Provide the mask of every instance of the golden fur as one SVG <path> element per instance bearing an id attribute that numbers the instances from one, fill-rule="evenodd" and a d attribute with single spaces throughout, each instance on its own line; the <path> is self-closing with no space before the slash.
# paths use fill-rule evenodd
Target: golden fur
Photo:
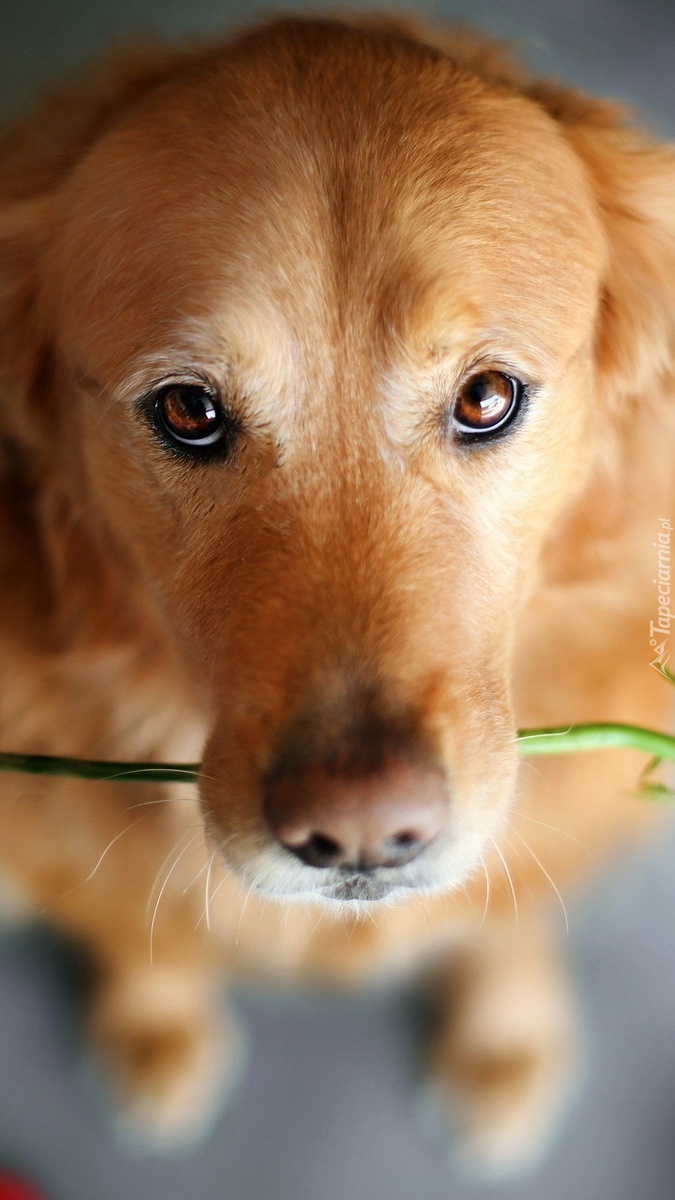
<path id="1" fill-rule="evenodd" d="M 65 88 L 4 138 L 0 187 L 0 424 L 2 665 L 0 744 L 3 749 L 104 758 L 204 761 L 199 801 L 184 788 L 3 778 L 0 793 L 0 867 L 17 907 L 49 916 L 88 948 L 99 969 L 90 1027 L 126 1114 L 159 1136 L 185 1130 L 206 1111 L 228 1053 L 212 999 L 222 969 L 349 982 L 430 967 L 442 1018 L 430 1065 L 469 1153 L 497 1167 L 527 1155 L 544 1137 L 569 1067 L 572 1014 L 543 917 L 550 896 L 647 818 L 633 790 L 640 758 L 624 753 L 553 758 L 516 769 L 515 728 L 605 719 L 666 726 L 670 693 L 650 664 L 649 623 L 655 614 L 654 557 L 659 518 L 674 517 L 675 154 L 636 132 L 616 107 L 529 77 L 486 39 L 381 21 L 279 20 L 223 46 L 130 55 Z M 284 736 L 329 743 L 359 689 L 375 695 L 384 720 L 412 711 L 453 791 L 444 827 L 431 851 L 403 870 L 408 888 L 374 913 L 318 900 L 313 872 L 271 843 L 259 783 Z M 160 446 L 139 410 L 139 396 L 184 374 L 210 380 L 235 414 L 241 434 L 228 464 L 187 466 Z M 513 371 L 532 385 L 526 422 L 497 444 L 465 454 L 447 442 L 443 422 L 460 382 L 476 366 Z"/>

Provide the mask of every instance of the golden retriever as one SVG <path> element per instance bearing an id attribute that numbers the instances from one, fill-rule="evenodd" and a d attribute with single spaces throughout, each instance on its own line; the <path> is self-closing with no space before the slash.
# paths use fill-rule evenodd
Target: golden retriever
<path id="1" fill-rule="evenodd" d="M 655 542 L 674 514 L 675 155 L 636 131 L 617 107 L 530 77 L 488 40 L 384 20 L 278 19 L 222 45 L 126 55 L 65 88 L 4 137 L 0 189 L 0 328 L 2 539 L 0 745 L 7 750 L 101 758 L 203 761 L 200 788 L 3 777 L 0 805 L 0 859 L 4 889 L 16 908 L 48 916 L 89 950 L 97 967 L 89 1030 L 125 1118 L 158 1138 L 187 1134 L 210 1111 L 236 1050 L 214 997 L 223 971 L 354 983 L 416 969 L 433 977 L 438 1016 L 429 1070 L 466 1154 L 498 1170 L 542 1146 L 564 1093 L 573 1057 L 573 1011 L 549 931 L 549 900 L 602 849 L 631 836 L 647 815 L 633 788 L 640 756 L 618 752 L 548 759 L 517 771 L 516 728 L 605 719 L 665 726 L 671 693 L 651 664 L 650 626 L 657 614 Z"/>

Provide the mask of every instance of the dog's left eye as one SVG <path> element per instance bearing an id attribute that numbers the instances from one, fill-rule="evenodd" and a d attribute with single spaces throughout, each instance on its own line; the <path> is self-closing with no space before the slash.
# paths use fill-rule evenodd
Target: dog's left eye
<path id="1" fill-rule="evenodd" d="M 236 427 L 234 421 L 224 410 L 218 398 L 206 386 L 193 384 L 169 384 L 159 389 L 153 397 L 153 418 L 159 433 L 176 449 L 193 456 L 227 453 L 236 435 Z"/>
<path id="2" fill-rule="evenodd" d="M 456 396 L 452 411 L 453 430 L 463 439 L 471 439 L 491 434 L 506 427 L 516 416 L 523 396 L 524 386 L 520 381 L 500 371 L 494 370 L 484 370 L 473 375 L 462 384 Z"/>

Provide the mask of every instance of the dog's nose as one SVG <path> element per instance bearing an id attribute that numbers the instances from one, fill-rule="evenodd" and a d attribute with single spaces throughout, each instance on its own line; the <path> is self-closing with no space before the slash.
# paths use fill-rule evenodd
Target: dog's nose
<path id="1" fill-rule="evenodd" d="M 338 771 L 325 765 L 305 765 L 294 770 L 283 770 L 268 778 L 265 800 L 265 811 L 270 828 L 279 842 L 306 864 L 319 868 L 332 867 L 362 872 L 381 867 L 399 867 L 411 861 L 436 837 L 448 816 L 448 793 L 444 775 L 437 767 L 405 757 L 390 757 L 375 768 L 364 772 Z"/>

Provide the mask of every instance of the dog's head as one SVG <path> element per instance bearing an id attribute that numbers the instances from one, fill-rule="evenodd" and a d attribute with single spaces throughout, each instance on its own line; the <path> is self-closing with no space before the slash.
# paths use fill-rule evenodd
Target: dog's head
<path id="1" fill-rule="evenodd" d="M 584 483 L 613 402 L 646 389 L 670 360 L 674 275 L 673 158 L 623 132 L 613 111 L 559 90 L 522 83 L 477 43 L 457 53 L 392 27 L 360 28 L 319 21 L 276 23 L 223 49 L 211 49 L 153 70 L 105 111 L 45 180 L 3 209 L 5 370 L 14 379 L 5 424 L 51 471 L 55 457 L 82 521 L 125 567 L 130 587 L 151 592 L 202 692 L 212 725 L 203 761 L 202 802 L 209 831 L 232 867 L 269 894 L 374 901 L 408 889 L 453 887 L 473 868 L 513 794 L 516 756 L 509 679 L 517 620 L 543 548 Z"/>

